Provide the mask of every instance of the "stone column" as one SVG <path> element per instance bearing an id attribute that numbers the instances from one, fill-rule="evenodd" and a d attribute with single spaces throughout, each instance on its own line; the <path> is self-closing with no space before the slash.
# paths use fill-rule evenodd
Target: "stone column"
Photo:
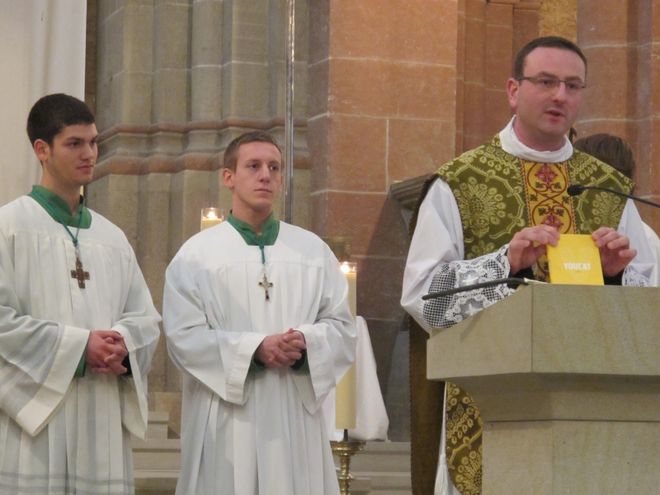
<path id="1" fill-rule="evenodd" d="M 463 50 L 459 50 L 459 67 L 462 72 L 462 82 L 459 78 L 458 91 L 462 110 L 457 117 L 457 121 L 462 121 L 463 129 L 462 145 L 456 152 L 461 152 L 481 145 L 501 129 L 511 116 L 506 94 L 506 81 L 510 75 L 513 56 L 514 19 L 518 18 L 514 15 L 516 4 L 510 0 L 496 0 L 486 3 L 480 0 L 466 0 L 461 2 L 464 6 L 464 28 L 458 31 L 464 31 Z"/>
<path id="2" fill-rule="evenodd" d="M 578 0 L 578 41 L 588 60 L 587 88 L 582 113 L 577 126 L 580 137 L 599 132 L 614 134 L 626 139 L 632 147 L 637 165 L 634 177 L 638 185 L 636 193 L 658 202 L 660 198 L 660 128 L 658 115 L 660 108 L 659 88 L 660 82 L 659 60 L 660 46 L 657 35 L 660 30 L 660 1 L 647 2 L 606 0 Z M 640 205 L 639 209 L 643 217 L 656 231 L 660 230 L 660 214 L 657 209 Z"/>
<path id="3" fill-rule="evenodd" d="M 407 251 L 406 228 L 397 207 L 386 193 L 392 182 L 431 172 L 443 161 L 454 155 L 457 24 L 456 1 L 397 0 L 384 3 L 378 0 L 344 1 L 310 0 L 310 99 L 308 135 L 312 166 L 313 229 L 324 236 L 349 237 L 351 257 L 358 263 L 358 313 L 367 319 L 378 364 L 379 379 L 385 391 L 394 439 L 406 438 L 408 426 L 407 367 L 407 334 L 402 332 L 404 316 L 399 304 L 403 268 Z"/>
<path id="4" fill-rule="evenodd" d="M 218 183 L 223 150 L 232 138 L 247 130 L 264 129 L 278 137 L 282 135 L 284 99 L 283 43 L 285 30 L 285 0 L 126 0 L 96 2 L 96 39 L 89 44 L 96 47 L 96 72 L 88 77 L 88 82 L 96 80 L 91 100 L 95 98 L 100 152 L 95 182 L 88 187 L 88 204 L 123 229 L 134 248 L 157 307 L 161 308 L 165 268 L 182 243 L 199 230 L 201 208 L 207 206 L 230 207 L 230 193 Z M 298 75 L 296 101 L 296 207 L 294 219 L 298 225 L 309 226 L 309 175 L 303 118 L 306 107 L 307 5 L 302 1 L 297 13 Z M 163 339 L 156 354 L 150 378 L 151 409 L 169 410 L 173 429 L 179 429 L 180 374 L 167 357 Z"/>

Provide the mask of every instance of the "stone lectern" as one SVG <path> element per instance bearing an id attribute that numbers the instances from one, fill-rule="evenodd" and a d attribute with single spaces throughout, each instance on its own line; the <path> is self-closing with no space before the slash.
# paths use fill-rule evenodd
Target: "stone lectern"
<path id="1" fill-rule="evenodd" d="M 515 294 L 450 328 L 435 331 L 428 340 L 427 371 L 428 379 L 452 381 L 469 391 L 479 406 L 484 422 L 483 495 L 523 494 L 660 494 L 660 289 L 608 286 L 543 285 L 523 286 Z"/>

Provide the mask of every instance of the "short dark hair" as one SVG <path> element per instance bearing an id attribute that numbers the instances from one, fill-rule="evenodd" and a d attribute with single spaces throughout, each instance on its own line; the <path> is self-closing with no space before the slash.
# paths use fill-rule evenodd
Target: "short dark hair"
<path id="1" fill-rule="evenodd" d="M 591 155 L 613 167 L 629 178 L 632 178 L 633 173 L 636 166 L 633 153 L 628 144 L 620 137 L 604 133 L 599 133 L 579 139 L 573 145 L 575 148 Z"/>
<path id="2" fill-rule="evenodd" d="M 41 98 L 35 103 L 30 111 L 27 122 L 27 133 L 31 144 L 40 139 L 51 145 L 55 136 L 61 132 L 67 126 L 81 124 L 93 124 L 95 120 L 94 116 L 88 106 L 82 101 L 70 95 L 59 93 L 45 96 Z"/>
<path id="3" fill-rule="evenodd" d="M 271 144 L 275 146 L 282 155 L 282 150 L 274 138 L 266 132 L 257 130 L 258 131 L 250 131 L 242 134 L 230 142 L 225 151 L 223 159 L 223 168 L 226 168 L 235 171 L 238 158 L 238 152 L 241 145 L 253 142 L 262 142 Z"/>
<path id="4" fill-rule="evenodd" d="M 513 78 L 518 80 L 524 76 L 524 66 L 526 57 L 535 49 L 540 47 L 551 48 L 558 48 L 574 52 L 580 57 L 584 64 L 586 71 L 587 63 L 587 59 L 579 47 L 571 41 L 562 37 L 556 36 L 547 36 L 534 39 L 526 44 L 517 54 L 514 60 L 513 69 Z"/>

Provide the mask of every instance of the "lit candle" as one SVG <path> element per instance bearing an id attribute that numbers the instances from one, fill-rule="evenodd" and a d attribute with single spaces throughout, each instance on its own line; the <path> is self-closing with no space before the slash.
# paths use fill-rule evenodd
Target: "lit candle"
<path id="1" fill-rule="evenodd" d="M 201 219 L 200 230 L 212 227 L 220 223 L 225 220 L 224 210 L 219 208 L 210 207 L 208 208 L 203 208 L 201 211 Z"/>
<path id="2" fill-rule="evenodd" d="M 336 386 L 336 410 L 335 421 L 337 429 L 354 429 L 356 425 L 356 366 L 354 362 Z M 346 277 L 348 284 L 348 301 L 352 316 L 355 318 L 356 314 L 356 298 L 357 276 L 357 268 L 356 263 L 344 262 L 339 266 Z"/>
<path id="3" fill-rule="evenodd" d="M 340 269 L 344 274 L 347 280 L 348 286 L 348 300 L 351 313 L 355 319 L 357 314 L 356 309 L 357 281 L 357 264 L 352 262 L 342 262 L 340 265 Z"/>

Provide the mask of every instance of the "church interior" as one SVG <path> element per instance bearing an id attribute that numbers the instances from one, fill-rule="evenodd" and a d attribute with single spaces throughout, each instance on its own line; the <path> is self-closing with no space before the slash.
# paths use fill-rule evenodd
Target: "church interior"
<path id="1" fill-rule="evenodd" d="M 231 196 L 218 175 L 227 143 L 246 130 L 259 129 L 272 134 L 284 146 L 287 124 L 292 127 L 293 185 L 292 222 L 323 237 L 340 259 L 357 263 L 357 312 L 366 322 L 376 365 L 378 382 L 389 420 L 387 439 L 368 440 L 364 451 L 353 457 L 354 493 L 381 495 L 423 494 L 436 472 L 432 461 L 411 453 L 419 404 L 411 405 L 411 388 L 420 385 L 409 374 L 410 320 L 400 305 L 401 285 L 409 241 L 409 224 L 424 180 L 446 161 L 488 140 L 511 119 L 504 86 L 516 51 L 535 36 L 558 35 L 577 42 L 589 61 L 584 103 L 575 126 L 578 137 L 604 131 L 625 138 L 636 155 L 636 195 L 658 202 L 660 195 L 660 101 L 660 0 L 37 0 L 29 3 L 42 15 L 37 17 L 17 0 L 10 0 L 2 25 L 33 21 L 31 51 L 5 46 L 20 78 L 0 96 L 16 113 L 1 125 L 7 148 L 3 176 L 17 179 L 0 190 L 3 204 L 28 191 L 38 179 L 38 166 L 23 135 L 26 110 L 42 94 L 61 91 L 79 95 L 95 113 L 99 136 L 99 157 L 93 182 L 86 189 L 87 204 L 122 228 L 134 249 L 157 308 L 161 310 L 165 269 L 183 243 L 200 230 L 200 210 L 210 206 L 229 211 Z M 137 493 L 173 494 L 178 470 L 182 380 L 161 339 L 149 377 L 150 426 L 147 440 L 134 441 Z M 292 119 L 286 122 L 288 3 L 295 3 Z M 640 205 L 641 217 L 658 232 L 660 226 L 659 211 Z M 57 44 L 53 25 L 70 32 L 74 16 L 80 34 Z M 75 61 L 79 75 L 75 85 L 66 79 Z M 65 75 L 54 75 L 61 57 Z M 67 42 L 76 44 L 76 53 L 66 48 Z M 66 10 L 75 5 L 75 16 Z"/>

